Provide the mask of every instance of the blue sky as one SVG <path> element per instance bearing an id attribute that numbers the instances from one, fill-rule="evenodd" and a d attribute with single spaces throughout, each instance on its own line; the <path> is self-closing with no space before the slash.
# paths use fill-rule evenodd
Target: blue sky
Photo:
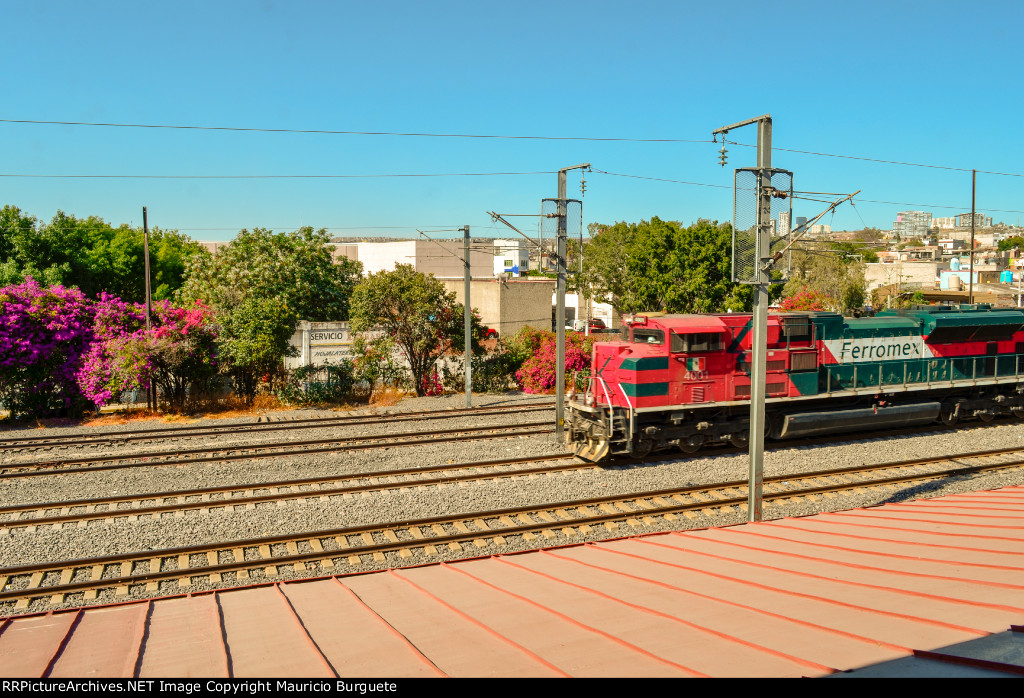
<path id="1" fill-rule="evenodd" d="M 731 168 L 754 166 L 754 149 L 731 145 L 728 167 L 719 167 L 712 129 L 768 113 L 774 118 L 774 166 L 793 170 L 797 190 L 862 194 L 822 221 L 838 229 L 890 228 L 897 210 L 920 209 L 944 216 L 971 210 L 971 169 L 1024 175 L 1024 140 L 1020 136 L 1023 2 L 1008 2 L 731 2 L 590 1 L 454 2 L 253 0 L 157 3 L 0 0 L 6 32 L 0 50 L 6 92 L 0 119 L 309 130 L 673 140 L 698 142 L 645 142 L 279 133 L 0 123 L 0 175 L 371 175 L 469 173 L 542 173 L 487 176 L 263 179 L 179 179 L 0 177 L 1 201 L 47 221 L 58 211 L 140 225 L 142 206 L 148 206 L 150 225 L 178 229 L 199 240 L 229 240 L 244 226 L 286 231 L 308 224 L 344 236 L 408 236 L 470 225 L 475 236 L 506 236 L 486 213 L 535 214 L 542 198 L 556 197 L 557 169 L 591 162 L 583 204 L 584 223 L 649 220 L 732 219 Z M 1016 224 L 1024 210 L 1024 177 L 979 173 L 977 207 L 997 220 Z M 784 148 L 969 170 L 912 167 L 788 152 Z M 822 205 L 798 200 L 793 214 L 812 216 Z M 755 127 L 730 133 L 730 139 L 753 145 Z M 569 174 L 569 196 L 579 197 L 579 172 Z M 537 218 L 511 219 L 528 232 L 536 231 Z"/>

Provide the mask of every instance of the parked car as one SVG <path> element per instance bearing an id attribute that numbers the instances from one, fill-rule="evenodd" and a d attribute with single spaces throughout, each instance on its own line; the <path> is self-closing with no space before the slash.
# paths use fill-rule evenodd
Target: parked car
<path id="1" fill-rule="evenodd" d="M 598 318 L 592 318 L 589 322 L 589 328 L 591 332 L 602 331 L 606 328 L 604 321 Z M 581 319 L 575 321 L 572 328 L 574 331 L 583 332 L 587 326 L 587 322 Z"/>
<path id="2" fill-rule="evenodd" d="M 494 339 L 498 339 L 498 332 L 493 328 L 487 327 L 483 327 L 483 337 L 485 340 Z"/>

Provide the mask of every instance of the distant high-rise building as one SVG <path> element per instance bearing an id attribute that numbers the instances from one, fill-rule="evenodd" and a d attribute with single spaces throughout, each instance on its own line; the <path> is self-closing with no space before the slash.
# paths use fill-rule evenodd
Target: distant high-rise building
<path id="1" fill-rule="evenodd" d="M 957 226 L 955 215 L 950 217 L 934 217 L 932 220 L 932 226 L 941 229 L 949 229 Z"/>
<path id="2" fill-rule="evenodd" d="M 791 214 L 789 211 L 784 211 L 779 213 L 779 222 L 778 231 L 781 236 L 788 236 L 792 230 L 790 222 Z"/>
<path id="3" fill-rule="evenodd" d="M 799 216 L 794 219 L 795 223 L 795 227 L 798 228 L 807 224 L 808 218 L 803 216 Z"/>
<path id="4" fill-rule="evenodd" d="M 974 217 L 974 224 L 976 228 L 981 227 L 992 227 L 992 217 L 987 217 L 982 213 L 975 212 Z M 964 213 L 956 215 L 957 223 L 957 227 L 962 227 L 966 228 L 971 226 L 971 213 Z"/>
<path id="5" fill-rule="evenodd" d="M 931 225 L 932 215 L 930 212 L 917 211 L 907 211 L 898 213 L 893 228 L 894 233 L 901 238 L 918 237 L 926 236 Z"/>

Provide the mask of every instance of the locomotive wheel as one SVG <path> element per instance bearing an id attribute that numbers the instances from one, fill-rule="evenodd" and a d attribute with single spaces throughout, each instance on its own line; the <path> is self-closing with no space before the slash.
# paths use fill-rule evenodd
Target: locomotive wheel
<path id="1" fill-rule="evenodd" d="M 635 442 L 632 455 L 637 458 L 643 458 L 650 454 L 654 446 L 653 440 L 641 438 Z"/>
<path id="2" fill-rule="evenodd" d="M 991 422 L 996 416 L 994 412 L 986 410 L 977 412 L 978 419 L 983 422 Z"/>
<path id="3" fill-rule="evenodd" d="M 954 426 L 959 420 L 959 415 L 955 404 L 944 404 L 940 411 L 940 419 L 945 426 Z"/>
<path id="4" fill-rule="evenodd" d="M 737 432 L 730 435 L 729 440 L 731 445 L 737 448 L 747 448 L 749 445 L 749 433 L 741 432 Z"/>
<path id="5" fill-rule="evenodd" d="M 696 434 L 680 440 L 678 446 L 679 450 L 685 453 L 694 453 L 698 451 L 704 443 L 705 439 L 703 435 Z"/>
<path id="6" fill-rule="evenodd" d="M 1012 407 L 1011 410 L 1012 414 L 1019 419 L 1024 419 L 1024 407 Z"/>

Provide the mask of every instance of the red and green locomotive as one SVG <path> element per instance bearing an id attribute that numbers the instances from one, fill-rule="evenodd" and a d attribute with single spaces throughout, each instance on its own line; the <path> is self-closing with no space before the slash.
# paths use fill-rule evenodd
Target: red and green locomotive
<path id="1" fill-rule="evenodd" d="M 951 425 L 962 419 L 976 418 L 987 421 L 1002 413 L 1024 418 L 1024 311 L 994 308 L 979 305 L 882 312 L 871 318 L 848 318 L 829 312 L 780 313 L 768 315 L 766 402 L 766 435 L 774 439 L 941 422 Z M 595 462 L 613 454 L 642 456 L 659 449 L 675 448 L 692 453 L 705 444 L 727 442 L 744 447 L 749 437 L 752 332 L 750 314 L 672 315 L 654 313 L 625 317 L 622 340 L 594 344 L 590 382 L 585 394 L 570 395 L 565 434 L 576 455 Z"/>

